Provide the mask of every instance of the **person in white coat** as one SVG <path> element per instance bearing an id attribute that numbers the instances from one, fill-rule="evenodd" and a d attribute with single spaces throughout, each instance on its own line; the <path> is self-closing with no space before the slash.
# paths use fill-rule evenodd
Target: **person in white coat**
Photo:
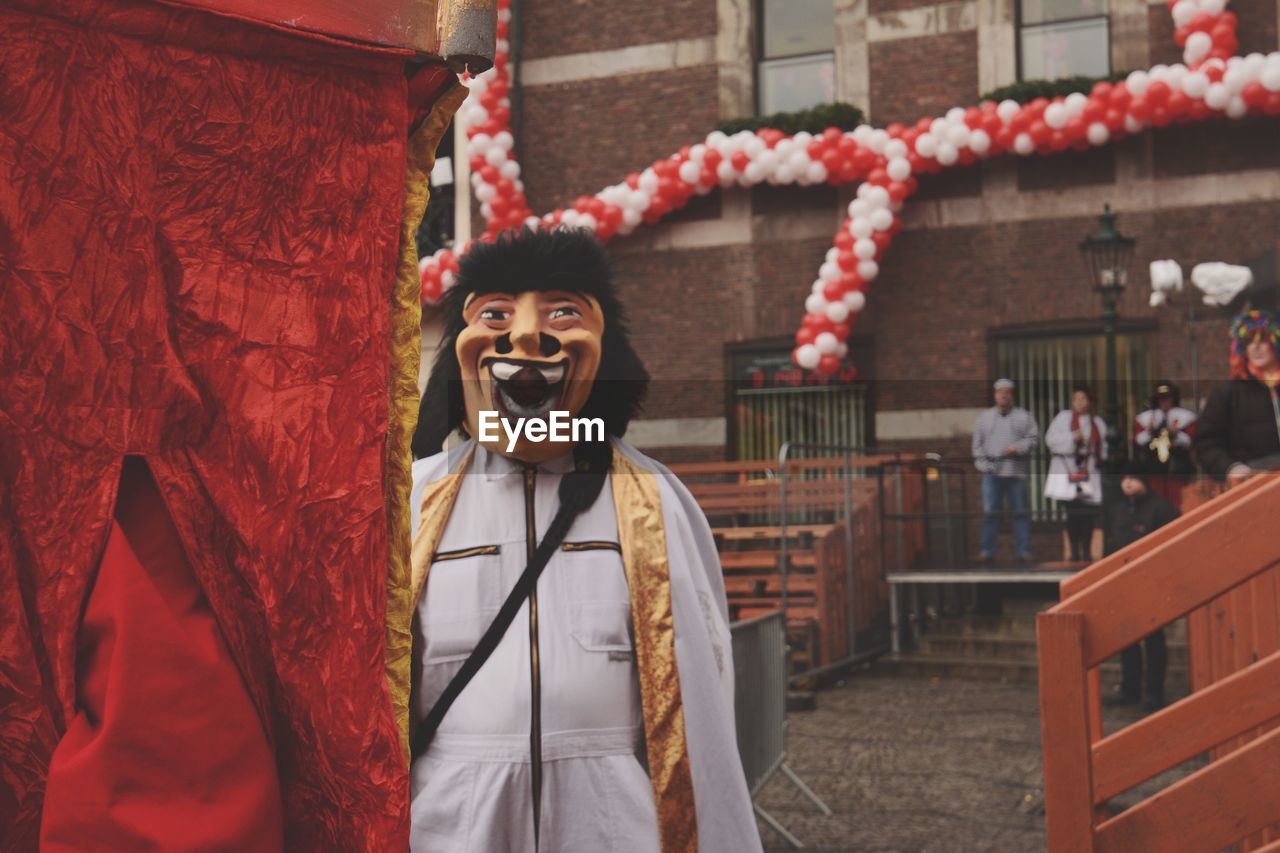
<path id="1" fill-rule="evenodd" d="M 1067 514 L 1066 530 L 1073 562 L 1090 562 L 1092 558 L 1092 537 L 1102 499 L 1101 464 L 1107 457 L 1106 425 L 1102 418 L 1094 414 L 1093 394 L 1086 386 L 1078 386 L 1073 390 L 1071 407 L 1059 413 L 1052 421 L 1045 435 L 1045 443 L 1052 457 L 1045 485 L 1045 496 L 1063 503 Z"/>

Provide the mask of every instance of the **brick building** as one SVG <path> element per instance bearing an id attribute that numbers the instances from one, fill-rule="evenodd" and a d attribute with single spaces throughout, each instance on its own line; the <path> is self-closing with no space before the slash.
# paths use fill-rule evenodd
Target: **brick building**
<path id="1" fill-rule="evenodd" d="M 1109 202 L 1123 232 L 1139 240 L 1121 312 L 1122 397 L 1129 415 L 1155 377 L 1174 377 L 1188 392 L 1195 372 L 1202 392 L 1225 375 L 1225 314 L 1197 309 L 1198 370 L 1190 364 L 1186 293 L 1163 309 L 1148 308 L 1148 261 L 1173 257 L 1185 267 L 1213 259 L 1252 266 L 1259 283 L 1274 282 L 1280 227 L 1280 119 L 1252 119 L 1166 128 L 1098 149 L 1043 158 L 1008 155 L 922 179 L 854 330 L 856 380 L 839 387 L 759 387 L 784 368 L 803 303 L 853 192 L 853 187 L 719 189 L 659 224 L 610 243 L 638 347 L 656 380 L 644 417 L 629 438 L 667 461 L 773 455 L 782 436 L 964 454 L 973 422 L 997 374 L 1016 374 L 1043 421 L 1066 401 L 1071 382 L 1102 378 L 1100 304 L 1090 287 L 1076 246 Z M 834 99 L 858 105 L 875 127 L 933 116 L 1021 78 L 1103 74 L 1181 60 L 1166 5 L 1129 0 L 1079 0 L 1040 5 L 1038 0 L 826 0 L 656 0 L 645 2 L 518 0 L 510 45 L 516 65 L 513 123 L 530 204 L 538 213 L 567 204 L 706 136 L 717 121 Z M 1277 49 L 1276 0 L 1235 0 L 1242 53 Z"/>

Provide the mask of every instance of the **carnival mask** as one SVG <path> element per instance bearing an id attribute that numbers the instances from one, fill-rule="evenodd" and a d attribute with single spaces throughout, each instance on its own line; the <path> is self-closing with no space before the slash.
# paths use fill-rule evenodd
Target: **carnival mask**
<path id="1" fill-rule="evenodd" d="M 517 426 L 537 421 L 548 422 L 552 412 L 567 412 L 568 418 L 576 418 L 588 400 L 600 365 L 605 319 L 598 301 L 586 295 L 564 291 L 525 291 L 514 293 L 484 293 L 469 297 L 462 310 L 465 327 L 458 335 L 455 349 L 460 368 L 466 412 L 466 431 L 487 449 L 532 464 L 559 456 L 573 448 L 572 442 L 532 439 Z M 482 430 L 482 413 L 495 413 L 499 422 L 494 440 L 494 414 L 484 415 L 489 424 Z"/>

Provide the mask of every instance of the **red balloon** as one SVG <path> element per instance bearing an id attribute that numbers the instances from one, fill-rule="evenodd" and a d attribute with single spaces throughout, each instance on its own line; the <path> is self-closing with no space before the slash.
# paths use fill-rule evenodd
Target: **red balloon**
<path id="1" fill-rule="evenodd" d="M 999 115 L 994 112 L 986 112 L 982 119 L 981 127 L 989 136 L 994 138 L 1005 126 Z"/>
<path id="2" fill-rule="evenodd" d="M 857 269 L 858 260 L 851 250 L 845 249 L 837 249 L 836 262 L 843 272 L 850 272 Z M 847 231 L 843 232 L 847 235 Z"/>
<path id="3" fill-rule="evenodd" d="M 1001 128 L 992 135 L 994 146 L 997 150 L 1007 150 L 1012 147 L 1016 135 L 1011 127 L 1006 126 Z"/>
<path id="4" fill-rule="evenodd" d="M 730 162 L 734 169 L 740 172 L 744 170 L 750 162 L 749 156 L 744 151 L 738 151 L 733 153 L 730 158 Z"/>
<path id="5" fill-rule="evenodd" d="M 1174 34 L 1174 41 L 1177 46 L 1181 48 L 1185 48 L 1186 43 L 1191 31 L 1188 27 L 1184 25 L 1176 28 Z"/>
<path id="6" fill-rule="evenodd" d="M 874 152 L 867 148 L 860 146 L 854 156 L 854 161 L 860 172 L 866 172 L 874 168 L 877 158 Z"/>
<path id="7" fill-rule="evenodd" d="M 1124 127 L 1124 113 L 1117 109 L 1112 108 L 1106 110 L 1103 122 L 1113 133 Z"/>
<path id="8" fill-rule="evenodd" d="M 1104 80 L 1100 80 L 1094 84 L 1090 92 L 1091 98 L 1097 99 L 1105 103 L 1111 93 L 1113 87 L 1111 83 Z"/>
<path id="9" fill-rule="evenodd" d="M 1280 115 L 1280 92 L 1272 92 L 1268 94 L 1264 110 L 1268 116 L 1273 116 Z"/>
<path id="10" fill-rule="evenodd" d="M 825 149 L 824 140 L 820 137 L 814 139 L 807 143 L 806 148 L 806 152 L 811 160 L 820 160 Z"/>
<path id="11" fill-rule="evenodd" d="M 1094 96 L 1089 98 L 1085 105 L 1081 114 L 1086 124 L 1091 124 L 1097 122 L 1103 121 L 1106 111 L 1106 104 L 1103 98 Z"/>
<path id="12" fill-rule="evenodd" d="M 836 302 L 842 300 L 844 293 L 844 289 L 839 281 L 832 281 L 825 284 L 823 288 L 823 296 L 829 302 Z"/>
<path id="13" fill-rule="evenodd" d="M 1186 113 L 1190 108 L 1191 104 L 1191 100 L 1185 93 L 1180 90 L 1175 90 L 1170 93 L 1165 104 L 1165 108 L 1171 116 L 1180 116 Z"/>
<path id="14" fill-rule="evenodd" d="M 905 200 L 910 194 L 908 187 L 904 182 L 896 181 L 891 181 L 887 188 L 891 200 L 895 202 L 900 202 Z"/>
<path id="15" fill-rule="evenodd" d="M 822 132 L 821 137 L 827 144 L 832 145 L 838 144 L 844 133 L 839 128 L 833 127 L 829 127 Z"/>
<path id="16" fill-rule="evenodd" d="M 1140 122 L 1149 122 L 1153 113 L 1153 106 L 1143 97 L 1135 97 L 1131 99 L 1128 108 L 1128 113 Z"/>
<path id="17" fill-rule="evenodd" d="M 1112 88 L 1108 98 L 1109 107 L 1123 111 L 1126 109 L 1131 100 L 1131 96 L 1126 86 L 1122 84 L 1118 84 Z"/>
<path id="18" fill-rule="evenodd" d="M 816 372 L 826 375 L 833 375 L 839 368 L 840 360 L 836 355 L 831 354 L 821 356 L 818 367 Z"/>
<path id="19" fill-rule="evenodd" d="M 965 110 L 964 117 L 965 124 L 971 129 L 976 129 L 982 126 L 983 114 L 981 110 L 975 107 L 971 107 Z"/>
<path id="20" fill-rule="evenodd" d="M 888 125 L 885 129 L 891 138 L 898 138 L 902 137 L 906 131 L 905 125 L 895 122 Z"/>
<path id="21" fill-rule="evenodd" d="M 1087 129 L 1087 124 L 1082 116 L 1075 116 L 1068 120 L 1062 130 L 1064 137 L 1070 141 L 1075 141 L 1083 138 Z"/>
<path id="22" fill-rule="evenodd" d="M 868 174 L 866 180 L 870 183 L 882 186 L 887 186 L 890 180 L 886 171 L 882 168 L 876 168 Z"/>
<path id="23" fill-rule="evenodd" d="M 1052 131 L 1042 120 L 1036 120 L 1032 122 L 1027 131 L 1033 141 L 1038 145 L 1042 145 L 1048 143 L 1052 136 Z"/>
<path id="24" fill-rule="evenodd" d="M 1162 127 L 1167 126 L 1170 122 L 1172 117 L 1166 106 L 1157 106 L 1152 109 L 1151 123 L 1157 127 Z"/>
<path id="25" fill-rule="evenodd" d="M 848 339 L 850 331 L 850 323 L 846 321 L 847 322 L 836 323 L 833 328 L 833 334 L 842 342 Z"/>
<path id="26" fill-rule="evenodd" d="M 703 160 L 705 166 L 714 172 L 723 159 L 721 154 L 717 149 L 708 147 L 704 155 Z"/>
<path id="27" fill-rule="evenodd" d="M 1015 136 L 1020 133 L 1027 132 L 1033 121 L 1033 117 L 1032 113 L 1029 109 L 1023 108 L 1014 114 L 1007 126 L 1013 131 Z"/>
<path id="28" fill-rule="evenodd" d="M 1263 107 L 1267 103 L 1268 91 L 1259 82 L 1255 81 L 1246 85 L 1241 92 L 1241 97 L 1248 106 L 1255 109 Z"/>
<path id="29" fill-rule="evenodd" d="M 821 161 L 829 174 L 837 173 L 842 165 L 842 159 L 839 151 L 834 149 L 828 149 L 822 154 Z"/>
<path id="30" fill-rule="evenodd" d="M 1170 87 L 1162 81 L 1157 80 L 1149 83 L 1145 96 L 1147 101 L 1154 107 L 1158 107 L 1164 105 L 1168 98 L 1171 92 Z"/>
<path id="31" fill-rule="evenodd" d="M 872 238 L 876 245 L 878 252 L 877 254 L 881 253 L 891 245 L 893 237 L 900 225 L 901 220 L 895 217 L 893 226 L 887 231 L 874 231 Z"/>
<path id="32" fill-rule="evenodd" d="M 1189 21 L 1186 27 L 1190 32 L 1202 31 L 1207 32 L 1211 30 L 1214 25 L 1215 21 L 1214 17 L 1203 11 L 1194 14 Z"/>
<path id="33" fill-rule="evenodd" d="M 847 231 L 848 223 L 847 218 L 842 225 L 833 242 L 838 251 L 843 252 L 847 252 L 851 251 L 854 244 L 854 239 L 851 234 Z"/>
<path id="34" fill-rule="evenodd" d="M 803 326 L 795 333 L 795 339 L 797 346 L 803 346 L 814 342 L 816 335 L 810 327 Z"/>

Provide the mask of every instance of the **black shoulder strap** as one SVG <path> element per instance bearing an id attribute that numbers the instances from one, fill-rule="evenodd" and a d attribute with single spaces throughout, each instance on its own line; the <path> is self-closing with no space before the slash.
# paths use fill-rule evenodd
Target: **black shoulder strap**
<path id="1" fill-rule="evenodd" d="M 495 650 L 519 610 L 534 588 L 540 575 L 564 539 L 577 516 L 594 504 L 602 489 L 611 464 L 612 449 L 608 441 L 579 447 L 575 451 L 575 469 L 562 478 L 559 489 L 560 506 L 545 535 L 527 566 L 475 648 L 449 683 L 413 734 L 411 741 L 411 753 L 414 758 L 425 753 L 449 708 Z"/>

